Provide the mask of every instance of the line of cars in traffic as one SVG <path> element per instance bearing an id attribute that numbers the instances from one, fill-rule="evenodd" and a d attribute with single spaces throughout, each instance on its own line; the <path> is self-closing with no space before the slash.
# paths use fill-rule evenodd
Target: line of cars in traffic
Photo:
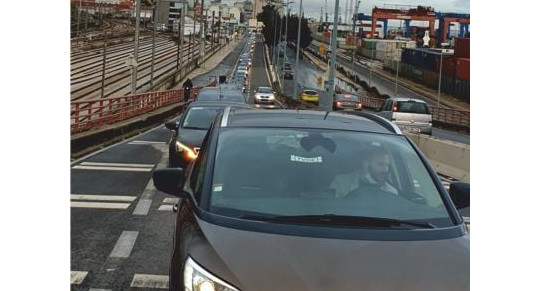
<path id="1" fill-rule="evenodd" d="M 256 34 L 251 33 L 249 38 L 242 51 L 237 63 L 235 71 L 233 75 L 233 83 L 240 87 L 243 93 L 246 93 L 248 89 L 249 71 L 252 65 L 252 58 L 255 46 Z"/>

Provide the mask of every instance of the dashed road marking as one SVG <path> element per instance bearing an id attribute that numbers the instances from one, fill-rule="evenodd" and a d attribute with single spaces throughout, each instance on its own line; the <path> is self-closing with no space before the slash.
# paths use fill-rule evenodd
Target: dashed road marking
<path id="1" fill-rule="evenodd" d="M 171 211 L 172 213 L 174 205 L 164 204 L 166 205 L 161 205 L 158 209 L 158 211 Z"/>
<path id="2" fill-rule="evenodd" d="M 90 288 L 89 291 L 113 291 L 110 289 L 104 289 Z"/>
<path id="3" fill-rule="evenodd" d="M 175 204 L 179 203 L 179 198 L 165 198 L 163 201 L 163 203 L 168 204 Z"/>
<path id="4" fill-rule="evenodd" d="M 96 195 L 76 194 L 72 194 L 70 198 L 71 198 L 71 208 L 80 208 L 103 209 L 127 209 L 131 203 L 114 203 L 117 202 L 133 202 L 136 198 L 135 196 L 105 195 Z M 83 201 L 76 201 L 81 200 Z"/>
<path id="5" fill-rule="evenodd" d="M 82 271 L 71 271 L 71 276 L 70 274 L 71 280 L 71 284 L 73 284 L 78 285 L 82 283 L 86 276 L 87 276 L 88 272 Z"/>
<path id="6" fill-rule="evenodd" d="M 135 274 L 132 281 L 130 286 L 132 287 L 139 288 L 152 288 L 167 289 L 169 284 L 169 281 L 168 276 L 164 275 L 137 274 Z"/>
<path id="7" fill-rule="evenodd" d="M 164 204 L 159 207 L 158 210 L 159 211 L 173 211 L 173 208 L 175 204 L 178 204 L 180 199 L 178 198 L 165 198 L 163 201 Z"/>
<path id="8" fill-rule="evenodd" d="M 125 258 L 129 257 L 129 256 L 137 238 L 139 232 L 137 231 L 123 231 L 114 248 L 109 257 Z"/>
<path id="9" fill-rule="evenodd" d="M 71 205 L 69 205 L 73 208 L 82 208 L 103 209 L 126 209 L 131 205 L 128 203 L 115 203 L 95 202 L 85 202 L 71 201 Z"/>
<path id="10" fill-rule="evenodd" d="M 131 202 L 135 200 L 136 198 L 135 196 L 105 195 L 98 195 L 76 194 L 71 194 L 71 200 L 81 200 L 102 201 L 116 201 Z"/>
<path id="11" fill-rule="evenodd" d="M 106 163 L 88 162 L 84 162 L 80 164 L 73 167 L 73 169 L 92 170 L 100 170 L 123 171 L 130 171 L 149 172 L 153 169 L 154 165 L 152 164 L 140 164 L 118 163 Z"/>
<path id="12" fill-rule="evenodd" d="M 133 215 L 147 215 L 149 211 L 152 201 L 152 199 L 140 199 L 133 213 Z"/>
<path id="13" fill-rule="evenodd" d="M 135 141 L 130 142 L 127 144 L 134 145 L 161 145 L 166 144 L 166 142 L 148 141 L 135 140 Z"/>

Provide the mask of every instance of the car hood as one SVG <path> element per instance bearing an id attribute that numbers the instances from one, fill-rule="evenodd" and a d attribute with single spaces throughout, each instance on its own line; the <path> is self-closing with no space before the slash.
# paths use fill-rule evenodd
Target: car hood
<path id="1" fill-rule="evenodd" d="M 233 229 L 210 224 L 197 218 L 203 236 L 206 240 L 205 247 L 194 247 L 190 253 L 196 261 L 209 271 L 243 291 L 250 290 L 382 290 L 468 290 L 470 283 L 470 242 L 469 235 L 451 239 L 416 241 L 379 241 L 334 239 L 281 235 Z"/>
<path id="2" fill-rule="evenodd" d="M 178 135 L 177 140 L 184 144 L 185 145 L 195 147 L 200 147 L 205 136 L 207 132 L 207 130 L 197 129 L 192 129 L 180 128 L 178 132 Z"/>

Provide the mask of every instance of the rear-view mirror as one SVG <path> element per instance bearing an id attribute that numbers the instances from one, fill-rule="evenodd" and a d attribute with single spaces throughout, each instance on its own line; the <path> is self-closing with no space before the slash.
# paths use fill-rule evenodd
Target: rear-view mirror
<path id="1" fill-rule="evenodd" d="M 188 197 L 187 193 L 183 192 L 182 189 L 184 181 L 184 170 L 181 168 L 165 168 L 156 170 L 153 174 L 153 178 L 154 185 L 158 190 L 181 198 Z"/>
<path id="2" fill-rule="evenodd" d="M 470 185 L 469 183 L 461 182 L 454 182 L 450 184 L 450 186 L 449 193 L 452 200 L 457 209 L 461 209 L 465 208 L 470 207 Z"/>
<path id="3" fill-rule="evenodd" d="M 176 130 L 178 127 L 178 122 L 176 121 L 170 121 L 165 124 L 165 127 L 170 130 Z"/>

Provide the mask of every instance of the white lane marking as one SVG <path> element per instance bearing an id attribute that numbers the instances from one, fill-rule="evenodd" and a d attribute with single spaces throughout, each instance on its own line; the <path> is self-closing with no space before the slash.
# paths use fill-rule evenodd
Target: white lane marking
<path id="1" fill-rule="evenodd" d="M 71 201 L 71 207 L 74 208 L 79 208 L 110 209 L 126 209 L 129 207 L 130 203 L 117 203 L 97 202 L 85 202 Z"/>
<path id="2" fill-rule="evenodd" d="M 166 142 L 147 141 L 136 140 L 136 141 L 129 142 L 128 144 L 133 145 L 152 145 L 154 144 L 159 145 L 166 144 Z"/>
<path id="3" fill-rule="evenodd" d="M 101 201 L 116 201 L 131 202 L 135 200 L 137 198 L 134 196 L 130 196 L 108 195 L 96 195 L 76 194 L 71 194 L 71 200 L 80 200 Z"/>
<path id="4" fill-rule="evenodd" d="M 137 238 L 139 232 L 137 231 L 123 231 L 114 248 L 109 257 L 125 258 L 129 257 L 129 256 Z"/>
<path id="5" fill-rule="evenodd" d="M 102 170 L 121 171 L 130 171 L 145 172 L 149 172 L 153 169 L 147 168 L 133 168 L 113 167 L 105 167 L 85 166 L 75 166 L 71 169 L 91 170 Z"/>
<path id="6" fill-rule="evenodd" d="M 133 213 L 133 215 L 147 215 L 149 211 L 152 201 L 152 199 L 140 199 Z"/>
<path id="7" fill-rule="evenodd" d="M 86 166 L 91 166 L 118 167 L 130 167 L 134 168 L 135 167 L 147 168 L 151 168 L 155 165 L 151 164 L 146 164 L 118 163 L 111 163 L 91 162 L 84 162 L 79 165 Z"/>
<path id="8" fill-rule="evenodd" d="M 158 211 L 173 211 L 173 205 L 167 204 L 165 205 L 161 205 L 158 209 Z"/>
<path id="9" fill-rule="evenodd" d="M 75 284 L 78 285 L 82 283 L 86 276 L 87 276 L 88 272 L 82 271 L 71 271 L 71 276 L 70 274 L 71 280 L 71 284 Z"/>
<path id="10" fill-rule="evenodd" d="M 161 275 L 139 274 L 135 274 L 132 281 L 130 286 L 132 287 L 141 288 L 154 288 L 167 289 L 169 284 L 169 279 L 167 275 Z"/>
<path id="11" fill-rule="evenodd" d="M 171 204 L 175 204 L 179 203 L 179 199 L 181 198 L 165 198 L 163 201 L 163 203 Z"/>
<path id="12" fill-rule="evenodd" d="M 102 289 L 90 288 L 89 291 L 113 291 L 110 289 Z"/>

